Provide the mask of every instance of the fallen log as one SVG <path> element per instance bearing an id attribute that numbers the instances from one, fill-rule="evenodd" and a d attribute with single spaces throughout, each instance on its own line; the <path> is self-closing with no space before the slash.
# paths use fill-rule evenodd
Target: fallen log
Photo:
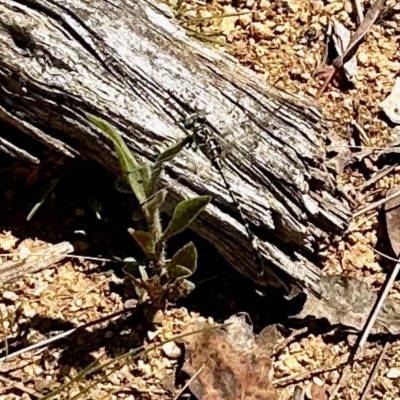
<path id="1" fill-rule="evenodd" d="M 207 127 L 221 140 L 225 173 L 258 239 L 265 275 L 259 273 L 245 229 L 238 217 L 238 213 L 219 175 L 202 152 L 187 148 L 167 167 L 161 184 L 168 187 L 170 202 L 175 203 L 181 199 L 204 194 L 211 194 L 215 200 L 192 226 L 195 231 L 214 245 L 237 270 L 262 286 L 282 286 L 281 279 L 318 291 L 321 273 L 316 256 L 319 244 L 329 235 L 344 230 L 349 215 L 346 202 L 335 197 L 332 179 L 324 166 L 326 126 L 316 104 L 268 86 L 256 74 L 241 66 L 231 57 L 189 37 L 174 19 L 171 10 L 150 0 L 122 0 L 117 3 L 98 0 L 89 3 L 84 1 L 16 0 L 0 0 L 0 119 L 20 130 L 20 136 L 8 137 L 4 131 L 0 135 L 0 150 L 33 163 L 41 163 L 40 152 L 29 144 L 28 137 L 67 158 L 87 158 L 95 161 L 117 174 L 119 167 L 112 143 L 94 126 L 87 121 L 85 113 L 89 112 L 110 122 L 120 131 L 135 155 L 143 159 L 154 161 L 157 154 L 183 138 L 186 133 L 179 123 L 186 115 L 205 110 Z"/>

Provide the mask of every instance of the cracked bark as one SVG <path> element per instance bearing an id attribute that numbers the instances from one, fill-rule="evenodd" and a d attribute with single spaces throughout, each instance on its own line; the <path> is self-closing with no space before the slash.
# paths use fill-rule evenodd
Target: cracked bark
<path id="1" fill-rule="evenodd" d="M 1 133 L 0 150 L 33 163 L 41 162 L 40 153 L 29 150 L 28 137 L 67 158 L 90 158 L 117 174 L 120 169 L 111 142 L 85 120 L 84 111 L 104 118 L 118 128 L 134 153 L 143 159 L 154 160 L 159 151 L 167 148 L 186 134 L 177 123 L 184 115 L 206 108 L 208 127 L 220 138 L 226 153 L 223 160 L 227 177 L 243 203 L 244 213 L 251 222 L 258 238 L 265 269 L 270 270 L 290 281 L 318 289 L 321 274 L 316 257 L 318 247 L 327 235 L 341 231 L 347 226 L 348 208 L 345 202 L 334 197 L 334 188 L 324 166 L 324 142 L 327 131 L 317 106 L 308 99 L 302 99 L 267 86 L 260 78 L 230 57 L 188 37 L 176 23 L 169 9 L 150 0 L 120 0 L 117 5 L 103 0 L 70 2 L 63 0 L 0 0 L 0 119 L 19 129 L 21 135 L 9 137 L 6 132 Z M 169 201 L 173 202 L 200 194 L 212 194 L 214 201 L 193 225 L 194 230 L 216 246 L 225 258 L 240 272 L 260 285 L 280 286 L 272 277 L 260 278 L 245 231 L 218 174 L 203 154 L 189 149 L 183 152 L 166 169 L 162 184 L 169 187 Z"/>

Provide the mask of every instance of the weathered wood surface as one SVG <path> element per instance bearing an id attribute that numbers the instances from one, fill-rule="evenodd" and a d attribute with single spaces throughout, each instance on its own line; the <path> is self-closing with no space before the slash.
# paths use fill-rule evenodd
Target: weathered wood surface
<path id="1" fill-rule="evenodd" d="M 317 107 L 311 103 L 267 86 L 259 77 L 227 56 L 188 37 L 177 24 L 168 8 L 146 0 L 94 1 L 0 0 L 0 118 L 22 131 L 20 137 L 9 137 L 1 132 L 0 150 L 36 163 L 41 161 L 39 152 L 34 152 L 29 144 L 28 136 L 66 157 L 91 159 L 118 173 L 118 163 L 110 141 L 86 121 L 83 112 L 89 112 L 112 122 L 122 133 L 134 153 L 148 160 L 154 160 L 159 151 L 166 148 L 185 135 L 177 121 L 194 111 L 205 109 L 209 128 L 221 137 L 227 149 L 225 159 L 227 177 L 243 202 L 244 212 L 255 228 L 266 270 L 271 270 L 317 289 L 320 273 L 315 256 L 316 250 L 326 235 L 345 229 L 348 214 L 346 204 L 333 197 L 329 178 L 324 168 L 324 142 L 327 131 Z M 219 176 L 202 153 L 187 149 L 169 166 L 162 183 L 168 186 L 171 201 L 207 193 L 216 198 L 192 228 L 211 242 L 235 268 L 261 285 L 280 285 L 273 278 L 259 276 L 244 229 Z"/>

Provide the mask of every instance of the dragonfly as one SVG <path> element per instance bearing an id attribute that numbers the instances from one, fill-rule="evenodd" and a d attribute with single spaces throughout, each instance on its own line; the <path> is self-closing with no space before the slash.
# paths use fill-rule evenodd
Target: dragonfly
<path id="1" fill-rule="evenodd" d="M 195 150 L 200 149 L 210 161 L 212 167 L 214 167 L 218 172 L 223 182 L 225 187 L 229 194 L 247 234 L 252 250 L 253 255 L 259 269 L 259 274 L 262 275 L 264 271 L 263 262 L 259 250 L 256 236 L 251 229 L 250 222 L 244 215 L 242 206 L 227 178 L 224 172 L 221 158 L 222 152 L 221 144 L 217 140 L 212 134 L 206 123 L 206 114 L 200 111 L 189 116 L 183 121 L 183 125 L 186 131 L 190 133 L 190 141 L 188 145 Z"/>

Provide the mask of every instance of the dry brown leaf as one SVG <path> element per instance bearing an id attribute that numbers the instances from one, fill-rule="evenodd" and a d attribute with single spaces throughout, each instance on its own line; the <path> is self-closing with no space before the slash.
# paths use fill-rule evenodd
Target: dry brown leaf
<path id="1" fill-rule="evenodd" d="M 304 319 L 311 317 L 318 319 L 327 319 L 332 326 L 341 325 L 359 332 L 363 329 L 366 320 L 376 300 L 377 295 L 366 282 L 352 277 L 338 276 L 322 276 L 320 283 L 325 299 L 319 299 L 311 295 L 309 295 L 300 313 L 295 318 Z M 372 334 L 385 334 L 389 333 L 395 335 L 400 334 L 400 301 L 394 297 L 389 297 L 386 300 L 371 331 Z"/>
<path id="2" fill-rule="evenodd" d="M 328 400 L 328 398 L 326 392 L 324 388 L 314 383 L 312 383 L 311 390 L 311 396 L 312 400 Z"/>
<path id="3" fill-rule="evenodd" d="M 253 400 L 257 399 L 270 400 L 276 399 L 276 393 L 271 384 L 272 363 L 268 353 L 264 348 L 258 346 L 252 331 L 252 327 L 245 320 L 245 315 L 231 317 L 225 322 L 226 328 L 218 330 L 207 330 L 197 335 L 190 335 L 183 339 L 185 344 L 185 362 L 182 370 L 192 377 L 200 368 L 204 368 L 191 383 L 189 388 L 196 397 L 203 400 L 237 400 L 246 399 Z M 207 323 L 196 323 L 185 327 L 185 333 L 208 327 Z"/>
<path id="4" fill-rule="evenodd" d="M 351 37 L 351 33 L 343 24 L 336 20 L 337 19 L 332 18 L 332 22 L 334 34 L 332 36 L 336 51 L 341 56 L 346 50 L 350 43 Z M 353 56 L 346 61 L 343 66 L 344 71 L 348 80 L 354 84 L 357 78 L 357 62 L 356 57 Z"/>

